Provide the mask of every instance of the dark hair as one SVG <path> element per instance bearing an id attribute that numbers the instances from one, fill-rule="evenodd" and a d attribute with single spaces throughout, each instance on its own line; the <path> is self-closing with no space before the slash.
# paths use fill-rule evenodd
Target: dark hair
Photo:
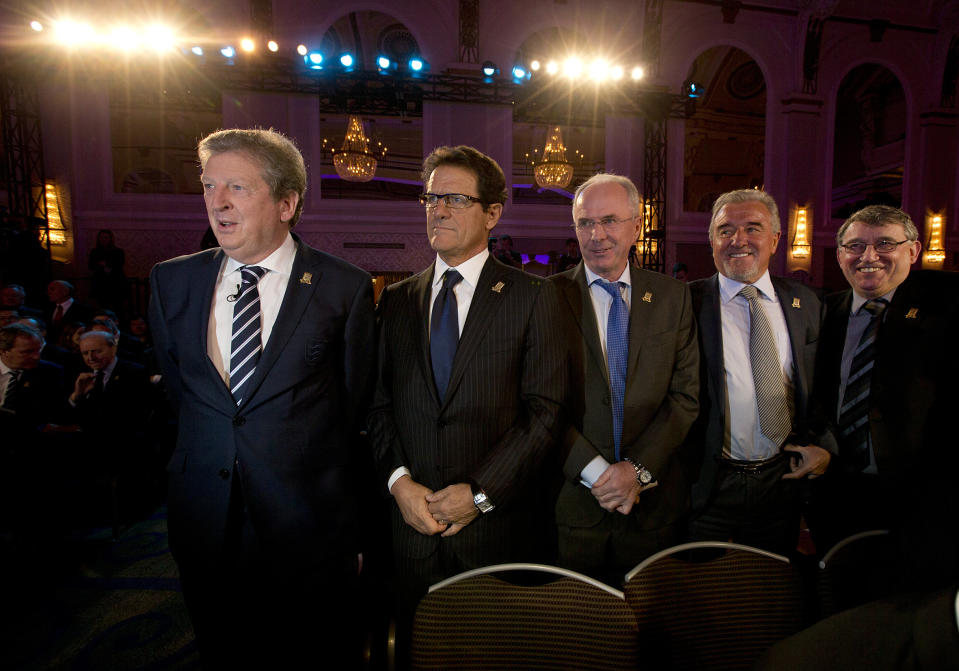
<path id="1" fill-rule="evenodd" d="M 119 335 L 118 329 L 115 323 L 107 320 L 97 319 L 93 319 L 83 330 L 83 334 L 101 330 L 94 327 L 99 326 L 108 329 L 111 334 L 115 336 Z"/>
<path id="2" fill-rule="evenodd" d="M 302 212 L 307 184 L 307 174 L 303 157 L 292 140 L 272 128 L 267 130 L 258 129 L 229 129 L 216 131 L 202 139 L 198 145 L 198 154 L 202 169 L 212 155 L 230 152 L 240 152 L 247 155 L 261 166 L 263 179 L 269 187 L 274 201 L 278 201 L 291 192 L 298 196 L 298 201 L 289 225 L 291 229 L 295 226 Z"/>
<path id="3" fill-rule="evenodd" d="M 679 272 L 682 271 L 688 272 L 688 268 L 686 264 L 681 262 L 678 262 L 673 265 L 671 273 L 674 275 Z"/>
<path id="4" fill-rule="evenodd" d="M 502 170 L 495 160 L 472 147 L 464 145 L 454 147 L 440 146 L 424 159 L 421 177 L 425 189 L 433 172 L 440 166 L 449 165 L 461 167 L 470 171 L 476 176 L 477 181 L 478 197 L 486 210 L 490 204 L 504 204 L 507 198 L 506 179 Z"/>
<path id="5" fill-rule="evenodd" d="M 0 351 L 9 351 L 15 346 L 15 342 L 18 337 L 26 337 L 43 342 L 43 337 L 41 333 L 35 329 L 19 323 L 13 323 L 0 328 Z"/>
<path id="6" fill-rule="evenodd" d="M 918 231 L 910 216 L 901 209 L 885 205 L 871 205 L 861 209 L 854 213 L 842 224 L 837 233 L 837 245 L 841 245 L 844 234 L 852 223 L 859 222 L 871 227 L 876 227 L 889 224 L 902 226 L 907 240 L 914 241 L 918 240 Z"/>
<path id="7" fill-rule="evenodd" d="M 114 234 L 111 229 L 100 229 L 97 234 L 96 243 L 95 247 L 100 247 L 100 236 L 106 233 L 109 237 L 109 241 L 106 246 L 107 248 L 111 248 L 115 247 L 115 241 Z"/>

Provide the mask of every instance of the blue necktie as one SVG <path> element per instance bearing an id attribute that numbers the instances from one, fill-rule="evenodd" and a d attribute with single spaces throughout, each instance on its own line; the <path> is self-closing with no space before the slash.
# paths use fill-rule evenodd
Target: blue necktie
<path id="1" fill-rule="evenodd" d="M 629 333 L 629 312 L 620 290 L 620 283 L 600 279 L 596 281 L 612 298 L 607 324 L 606 336 L 607 358 L 612 406 L 614 445 L 616 462 L 620 460 L 624 411 L 624 400 L 626 381 Z"/>
<path id="2" fill-rule="evenodd" d="M 230 386 L 235 402 L 239 407 L 245 395 L 245 388 L 254 371 L 262 349 L 261 334 L 261 317 L 260 300 L 257 286 L 259 281 L 266 273 L 268 269 L 257 266 L 244 266 L 240 268 L 242 280 L 239 298 L 235 301 L 232 328 L 230 370 Z"/>
<path id="3" fill-rule="evenodd" d="M 442 287 L 438 293 L 433 306 L 430 330 L 430 347 L 434 378 L 440 401 L 445 398 L 459 338 L 458 313 L 457 301 L 453 288 L 463 278 L 458 271 L 449 268 L 444 274 Z"/>

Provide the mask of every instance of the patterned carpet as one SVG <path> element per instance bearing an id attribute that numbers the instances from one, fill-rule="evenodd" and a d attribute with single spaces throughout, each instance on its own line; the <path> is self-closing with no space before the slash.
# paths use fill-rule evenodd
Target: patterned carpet
<path id="1" fill-rule="evenodd" d="M 5 556 L 1 600 L 5 621 L 0 632 L 0 669 L 131 670 L 199 669 L 198 656 L 179 586 L 176 567 L 168 551 L 165 508 L 160 508 L 151 516 L 124 530 L 118 542 L 112 541 L 109 527 L 78 531 L 51 550 L 28 558 L 21 553 L 15 560 Z"/>

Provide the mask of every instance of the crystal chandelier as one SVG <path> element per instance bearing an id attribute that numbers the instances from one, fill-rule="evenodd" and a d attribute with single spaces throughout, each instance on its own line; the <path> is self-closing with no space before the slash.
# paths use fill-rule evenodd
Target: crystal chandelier
<path id="1" fill-rule="evenodd" d="M 377 166 L 377 160 L 369 150 L 369 140 L 365 134 L 362 122 L 359 117 L 350 115 L 347 130 L 341 149 L 333 151 L 333 162 L 338 175 L 344 180 L 354 182 L 367 182 L 373 179 Z"/>
<path id="2" fill-rule="evenodd" d="M 552 131 L 543 151 L 541 162 L 534 166 L 534 174 L 536 182 L 541 188 L 565 188 L 571 181 L 573 174 L 573 166 L 567 162 L 565 153 L 566 149 L 564 145 L 560 128 L 556 126 Z"/>

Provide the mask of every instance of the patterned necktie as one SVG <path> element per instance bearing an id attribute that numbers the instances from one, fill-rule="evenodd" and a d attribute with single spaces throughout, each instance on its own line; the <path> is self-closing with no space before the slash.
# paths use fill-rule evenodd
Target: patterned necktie
<path id="1" fill-rule="evenodd" d="M 865 303 L 860 309 L 868 311 L 872 316 L 857 345 L 850 368 L 839 414 L 838 422 L 840 451 L 847 464 L 859 471 L 869 465 L 869 427 L 868 416 L 870 388 L 878 336 L 883 314 L 888 305 L 886 299 L 874 299 Z"/>
<path id="2" fill-rule="evenodd" d="M 232 327 L 230 370 L 230 386 L 236 405 L 240 405 L 245 395 L 245 386 L 253 375 L 262 349 L 261 334 L 261 318 L 260 301 L 257 285 L 259 281 L 266 273 L 267 269 L 257 266 L 243 266 L 240 268 L 242 280 L 240 295 L 235 302 Z"/>
<path id="3" fill-rule="evenodd" d="M 629 335 L 629 311 L 620 289 L 621 283 L 599 279 L 595 281 L 611 296 L 612 300 L 608 317 L 606 335 L 607 359 L 611 396 L 613 423 L 614 451 L 616 462 L 620 460 L 624 411 L 624 398 L 626 381 Z"/>
<path id="4" fill-rule="evenodd" d="M 443 284 L 434 302 L 430 330 L 430 347 L 434 378 L 440 401 L 445 398 L 459 337 L 458 314 L 458 306 L 453 287 L 463 279 L 459 272 L 449 268 L 444 274 Z"/>
<path id="5" fill-rule="evenodd" d="M 14 406 L 14 400 L 19 388 L 19 380 L 23 371 L 11 369 L 9 375 L 6 389 L 4 395 L 3 402 L 0 406 L 12 409 Z"/>
<path id="6" fill-rule="evenodd" d="M 785 442 L 791 430 L 791 421 L 787 399 L 785 382 L 773 332 L 755 286 L 746 284 L 739 293 L 748 301 L 750 317 L 750 358 L 762 434 L 768 438 L 778 448 Z"/>

